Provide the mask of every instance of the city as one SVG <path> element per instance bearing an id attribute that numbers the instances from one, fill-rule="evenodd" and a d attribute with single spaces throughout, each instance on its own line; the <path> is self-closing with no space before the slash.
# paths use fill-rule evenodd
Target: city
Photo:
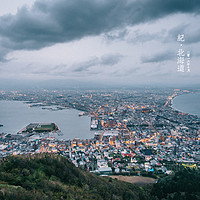
<path id="1" fill-rule="evenodd" d="M 200 66 L 200 33 L 200 0 L 176 0 L 58 0 L 0 0 L 0 189 L 0 200 L 200 200 Z"/>
<path id="2" fill-rule="evenodd" d="M 181 165 L 193 168 L 199 167 L 200 161 L 200 120 L 197 115 L 192 115 L 175 110 L 172 106 L 172 101 L 175 96 L 184 94 L 198 92 L 198 90 L 191 91 L 178 89 L 143 89 L 136 90 L 98 90 L 94 91 L 82 90 L 78 91 L 56 90 L 24 91 L 0 91 L 0 100 L 24 101 L 30 108 L 37 106 L 41 109 L 59 110 L 62 109 L 76 109 L 80 111 L 79 116 L 88 115 L 91 119 L 90 129 L 94 131 L 94 135 L 92 138 L 84 139 L 75 138 L 71 140 L 57 139 L 53 134 L 59 134 L 59 128 L 54 124 L 52 129 L 48 128 L 53 124 L 31 124 L 22 130 L 12 134 L 1 133 L 0 138 L 0 152 L 1 157 L 5 157 L 9 155 L 16 155 L 44 153 L 55 153 L 68 158 L 75 166 L 94 173 L 106 175 L 116 174 L 139 175 L 154 177 L 161 175 L 172 174 L 177 165 Z M 30 127 L 35 127 L 30 131 Z"/>

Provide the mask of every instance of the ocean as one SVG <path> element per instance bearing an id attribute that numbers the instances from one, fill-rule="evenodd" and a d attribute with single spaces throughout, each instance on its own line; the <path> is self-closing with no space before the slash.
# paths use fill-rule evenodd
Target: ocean
<path id="1" fill-rule="evenodd" d="M 57 138 L 62 139 L 73 139 L 76 137 L 82 139 L 89 139 L 94 137 L 94 131 L 90 131 L 90 117 L 86 116 L 79 117 L 78 115 L 80 111 L 73 109 L 66 109 L 54 111 L 50 110 L 43 109 L 40 107 L 30 107 L 26 104 L 22 102 L 16 101 L 0 101 L 0 124 L 4 125 L 0 129 L 0 133 L 4 132 L 6 133 L 15 134 L 26 126 L 30 123 L 35 122 L 48 123 L 52 122 L 56 123 L 59 128 L 63 134 L 62 136 L 58 136 L 55 134 Z"/>
<path id="2" fill-rule="evenodd" d="M 187 94 L 181 95 L 173 99 L 172 104 L 172 106 L 173 108 L 182 112 L 191 114 L 196 115 L 199 117 L 200 117 L 200 93 L 191 93 Z"/>

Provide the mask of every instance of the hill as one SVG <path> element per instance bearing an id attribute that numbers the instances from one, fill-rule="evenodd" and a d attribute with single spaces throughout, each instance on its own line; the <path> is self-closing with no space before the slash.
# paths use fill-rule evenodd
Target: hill
<path id="1" fill-rule="evenodd" d="M 64 157 L 52 154 L 39 154 L 31 157 L 23 156 L 13 156 L 5 158 L 0 162 L 0 199 L 5 200 L 48 200 L 64 199 L 81 200 L 86 200 L 95 199 L 97 200 L 106 199 L 121 200 L 119 199 L 130 200 L 143 200 L 148 199 L 148 191 L 142 187 L 136 185 L 115 180 L 108 177 L 100 177 L 75 167 L 75 166 Z"/>
<path id="2" fill-rule="evenodd" d="M 144 186 L 139 186 L 134 184 L 128 183 L 107 177 L 100 177 L 75 167 L 69 160 L 59 155 L 51 154 L 37 154 L 31 157 L 27 156 L 12 156 L 4 158 L 0 162 L 0 200 L 65 200 L 112 200 L 200 200 L 200 169 L 192 169 L 184 167 L 180 167 L 178 171 L 172 175 L 160 179 L 156 184 Z"/>
<path id="3" fill-rule="evenodd" d="M 159 180 L 157 184 L 154 184 L 154 185 L 151 192 L 151 198 L 156 197 L 155 199 L 170 200 L 200 200 L 200 169 L 181 167 L 176 173 L 170 176 L 168 176 Z"/>

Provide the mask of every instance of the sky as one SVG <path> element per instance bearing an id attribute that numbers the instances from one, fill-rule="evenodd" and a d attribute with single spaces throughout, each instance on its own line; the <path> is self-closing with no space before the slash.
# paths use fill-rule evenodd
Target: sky
<path id="1" fill-rule="evenodd" d="M 199 65 L 200 61 L 200 27 L 199 23 L 200 19 L 200 0 L 194 0 L 78 0 L 0 0 L 0 89 L 8 85 L 29 85 L 39 83 L 71 85 L 82 85 L 95 86 L 93 85 L 111 86 L 115 85 L 122 86 L 150 85 L 159 86 L 190 86 L 194 85 L 199 86 L 200 82 L 200 69 Z M 184 66 L 184 72 L 178 71 L 180 56 Z M 176 41 L 179 35 L 185 41 Z M 184 52 L 180 55 L 180 50 Z M 191 54 L 187 57 L 188 52 Z"/>

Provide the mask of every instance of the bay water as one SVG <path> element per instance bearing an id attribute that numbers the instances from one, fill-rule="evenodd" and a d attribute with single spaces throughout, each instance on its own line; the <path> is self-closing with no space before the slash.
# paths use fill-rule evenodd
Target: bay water
<path id="1" fill-rule="evenodd" d="M 79 117 L 78 115 L 80 111 L 73 109 L 66 109 L 53 111 L 51 110 L 43 109 L 40 107 L 30 107 L 26 104 L 22 102 L 16 101 L 6 101 L 2 100 L 4 101 L 0 101 L 0 124 L 4 125 L 0 129 L 0 133 L 4 132 L 5 133 L 15 134 L 19 131 L 25 127 L 30 123 L 56 123 L 59 128 L 63 134 L 62 136 L 57 136 L 57 138 L 62 139 L 73 139 L 76 137 L 82 139 L 89 139 L 93 137 L 94 133 L 93 131 L 90 131 L 90 116 L 85 116 Z"/>

